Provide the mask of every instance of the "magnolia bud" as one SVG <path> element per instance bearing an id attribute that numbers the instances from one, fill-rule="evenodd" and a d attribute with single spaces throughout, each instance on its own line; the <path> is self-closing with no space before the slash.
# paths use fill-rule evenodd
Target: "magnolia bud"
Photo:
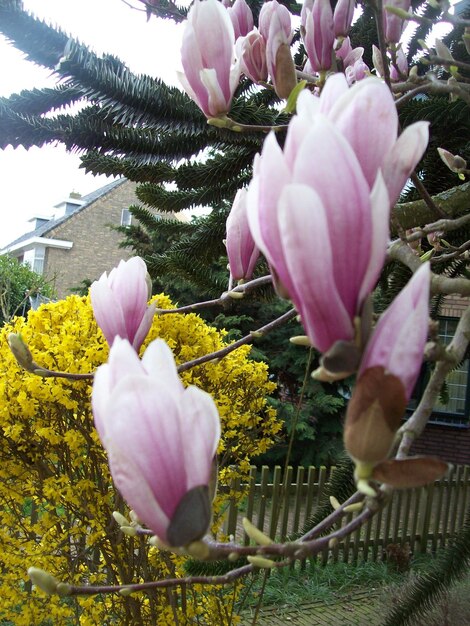
<path id="1" fill-rule="evenodd" d="M 10 333 L 7 339 L 10 349 L 19 365 L 28 372 L 35 373 L 36 369 L 41 369 L 34 361 L 31 353 L 27 345 L 20 334 Z"/>
<path id="2" fill-rule="evenodd" d="M 113 511 L 112 515 L 115 520 L 120 527 L 125 526 L 129 526 L 130 524 L 128 519 L 118 511 Z"/>
<path id="3" fill-rule="evenodd" d="M 27 572 L 33 584 L 45 592 L 50 595 L 56 593 L 59 582 L 49 573 L 39 568 L 30 567 Z"/>
<path id="4" fill-rule="evenodd" d="M 437 148 L 439 155 L 446 166 L 453 172 L 459 174 L 467 169 L 467 162 L 463 158 L 458 155 L 454 155 L 450 152 L 442 148 Z"/>
<path id="5" fill-rule="evenodd" d="M 454 60 L 452 54 L 450 50 L 440 39 L 436 38 L 435 41 L 435 45 L 437 56 L 443 59 L 445 59 L 449 61 L 453 61 Z"/>
<path id="6" fill-rule="evenodd" d="M 247 559 L 251 564 L 258 568 L 270 569 L 274 567 L 275 567 L 275 562 L 271 560 L 264 557 L 258 556 L 248 556 Z"/>

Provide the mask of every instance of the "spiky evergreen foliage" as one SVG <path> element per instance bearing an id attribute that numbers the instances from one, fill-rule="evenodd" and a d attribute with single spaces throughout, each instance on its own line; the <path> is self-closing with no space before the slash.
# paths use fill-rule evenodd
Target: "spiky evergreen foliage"
<path id="1" fill-rule="evenodd" d="M 395 603 L 383 622 L 383 626 L 405 626 L 413 624 L 415 618 L 429 611 L 438 604 L 444 593 L 457 581 L 467 574 L 470 563 L 470 508 L 469 508 L 462 528 L 448 547 L 439 553 L 426 571 L 417 575 L 405 588 L 399 602 Z"/>
<path id="2" fill-rule="evenodd" d="M 123 62 L 111 55 L 100 57 L 65 33 L 27 14 L 18 0 L 0 0 L 0 31 L 33 61 L 54 71 L 62 82 L 55 89 L 29 90 L 0 100 L 0 148 L 8 145 L 30 147 L 60 141 L 69 149 L 80 151 L 85 169 L 96 174 L 121 175 L 140 184 L 136 193 L 147 208 L 175 212 L 201 205 L 210 207 L 214 214 L 206 226 L 204 218 L 194 222 L 184 235 L 152 258 L 151 271 L 168 272 L 186 279 L 193 275 L 197 284 L 209 290 L 216 286 L 209 265 L 224 252 L 220 241 L 227 208 L 238 188 L 248 183 L 254 154 L 259 151 L 265 132 L 238 133 L 209 126 L 197 106 L 182 92 L 151 76 L 133 74 Z M 404 127 L 419 118 L 432 120 L 431 147 L 418 172 L 433 193 L 459 184 L 441 162 L 435 149 L 439 145 L 466 158 L 470 150 L 466 105 L 460 102 L 449 104 L 447 97 L 414 99 L 401 109 L 401 122 Z M 240 123 L 267 125 L 288 123 L 288 116 L 280 112 L 274 91 L 254 89 L 250 81 L 242 80 L 229 115 Z M 364 4 L 364 12 L 351 31 L 352 44 L 364 46 L 366 62 L 371 66 L 371 44 L 377 42 L 373 12 Z M 151 1 L 156 13 L 175 19 L 185 15 L 185 10 L 175 4 Z M 215 248 L 196 263 L 188 264 L 188 256 L 198 249 L 201 241 Z M 418 37 L 423 37 L 427 27 L 419 26 L 410 45 L 410 55 L 416 55 Z M 413 3 L 415 9 L 422 7 L 425 16 L 434 17 L 441 11 L 427 7 L 421 0 Z M 457 35 L 451 34 L 445 41 L 451 48 L 460 50 Z M 62 107 L 80 101 L 81 111 L 63 113 Z M 256 17 L 262 3 L 258 0 L 250 0 L 250 4 Z M 299 14 L 300 4 L 284 2 L 291 12 Z M 128 233 L 127 242 L 135 234 L 137 244 L 141 243 L 141 233 L 133 230 Z M 214 228 L 218 237 L 207 238 L 207 228 Z M 295 61 L 301 63 L 304 49 L 301 45 Z M 428 69 L 421 63 L 420 72 Z"/>

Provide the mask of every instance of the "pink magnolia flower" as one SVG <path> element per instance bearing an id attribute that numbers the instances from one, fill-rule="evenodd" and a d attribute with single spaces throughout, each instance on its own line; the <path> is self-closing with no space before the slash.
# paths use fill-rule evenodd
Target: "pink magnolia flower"
<path id="1" fill-rule="evenodd" d="M 273 82 L 276 93 L 281 98 L 287 98 L 297 82 L 294 65 L 290 50 L 290 45 L 293 34 L 291 24 L 291 15 L 286 7 L 275 0 L 271 0 L 262 6 L 259 16 L 259 30 L 266 43 L 266 60 L 268 72 Z"/>
<path id="2" fill-rule="evenodd" d="M 147 281 L 147 268 L 145 262 L 139 257 L 134 257 L 127 261 L 122 261 L 109 274 L 103 273 L 99 280 L 95 281 L 90 288 L 91 301 L 96 321 L 110 347 L 117 336 L 127 339 L 138 352 L 150 329 L 155 311 L 155 305 L 148 306 L 149 288 Z"/>
<path id="3" fill-rule="evenodd" d="M 253 238 L 271 266 L 279 292 L 288 295 L 299 311 L 306 333 L 314 346 L 322 352 L 327 352 L 338 341 L 350 342 L 355 338 L 354 318 L 360 314 L 366 297 L 374 287 L 384 261 L 388 237 L 389 207 L 398 195 L 410 172 L 422 154 L 427 142 L 427 122 L 409 126 L 397 141 L 397 116 L 392 96 L 385 84 L 374 78 L 366 78 L 349 89 L 344 75 L 338 74 L 328 79 L 319 99 L 304 91 L 299 95 L 296 116 L 291 120 L 283 151 L 272 132 L 265 141 L 261 156 L 255 159 L 253 179 L 248 190 L 248 216 Z"/>
<path id="4" fill-rule="evenodd" d="M 111 473 L 119 491 L 141 520 L 165 543 L 172 546 L 183 546 L 204 536 L 210 523 L 211 512 L 209 487 L 214 457 L 220 436 L 220 424 L 217 410 L 211 396 L 194 386 L 184 388 L 179 378 L 171 351 L 163 340 L 157 339 L 149 345 L 141 361 L 126 340 L 117 339 L 111 349 L 108 363 L 98 368 L 93 385 L 92 404 L 96 428 L 108 456 Z"/>
<path id="5" fill-rule="evenodd" d="M 220 116 L 227 113 L 230 108 L 233 95 L 239 81 L 240 73 L 239 65 L 235 62 L 234 39 L 234 29 L 226 8 L 217 0 L 196 0 L 189 12 L 181 50 L 184 73 L 178 72 L 179 78 L 185 90 L 201 109 L 208 118 Z"/>
<path id="6" fill-rule="evenodd" d="M 332 63 L 335 34 L 334 29 L 333 14 L 329 0 L 315 0 L 304 4 L 301 17 L 303 38 L 305 47 L 311 66 L 315 72 L 320 72 L 330 70 Z"/>
<path id="7" fill-rule="evenodd" d="M 256 28 L 244 37 L 237 39 L 236 48 L 237 55 L 240 61 L 240 66 L 242 73 L 256 83 L 262 81 L 266 81 L 268 77 L 268 72 L 266 58 L 266 44 L 263 37 Z"/>
<path id="8" fill-rule="evenodd" d="M 249 228 L 246 204 L 247 189 L 240 189 L 236 194 L 231 211 L 227 219 L 226 226 L 226 244 L 231 276 L 236 280 L 250 279 L 253 273 L 254 268 L 260 253 L 254 241 Z"/>
<path id="9" fill-rule="evenodd" d="M 254 27 L 254 23 L 252 11 L 246 2 L 246 0 L 235 0 L 233 6 L 227 8 L 228 13 L 234 27 L 235 39 L 236 40 L 240 37 L 246 36 Z"/>
<path id="10" fill-rule="evenodd" d="M 319 111 L 320 101 L 307 92 L 301 92 L 297 105 L 297 115 L 291 120 L 283 151 L 272 132 L 265 141 L 261 156 L 255 159 L 254 175 L 248 191 L 248 217 L 254 240 L 267 259 L 275 275 L 278 288 L 287 293 L 299 312 L 307 335 L 314 346 L 325 353 L 338 341 L 352 341 L 355 335 L 354 317 L 360 313 L 364 300 L 374 286 L 384 262 L 388 236 L 389 203 L 386 187 L 379 172 L 371 190 L 359 161 L 347 139 L 329 119 Z"/>
<path id="11" fill-rule="evenodd" d="M 344 434 L 345 447 L 356 462 L 356 475 L 358 479 L 370 477 L 373 466 L 387 458 L 394 441 L 395 434 L 403 419 L 406 407 L 419 373 L 428 331 L 428 311 L 430 276 L 429 264 L 424 264 L 417 272 L 380 318 L 364 353 L 359 371 L 357 381 L 347 411 Z"/>

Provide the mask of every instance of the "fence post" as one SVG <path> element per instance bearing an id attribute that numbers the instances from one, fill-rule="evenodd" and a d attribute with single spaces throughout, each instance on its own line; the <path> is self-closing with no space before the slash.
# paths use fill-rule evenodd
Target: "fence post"
<path id="1" fill-rule="evenodd" d="M 433 502 L 434 484 L 431 484 L 425 487 L 426 496 L 424 504 L 424 509 L 420 510 L 419 542 L 418 553 L 425 554 L 427 550 L 427 544 L 431 518 L 432 506 Z"/>
<path id="2" fill-rule="evenodd" d="M 226 526 L 226 534 L 235 537 L 236 533 L 237 526 L 238 512 L 238 500 L 234 497 L 230 497 L 228 511 Z M 237 476 L 231 480 L 230 489 L 231 493 L 238 492 L 240 489 L 241 482 L 239 476 Z"/>

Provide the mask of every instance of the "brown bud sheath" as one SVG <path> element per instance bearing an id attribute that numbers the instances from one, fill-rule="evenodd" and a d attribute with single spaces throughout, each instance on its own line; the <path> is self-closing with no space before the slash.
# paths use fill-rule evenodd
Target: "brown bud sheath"
<path id="1" fill-rule="evenodd" d="M 442 477 L 450 468 L 449 464 L 435 457 L 429 457 L 421 456 L 407 459 L 397 460 L 387 460 L 382 462 L 375 466 L 372 472 L 372 478 L 382 483 L 386 483 L 398 489 L 403 488 L 420 487 L 428 484 Z"/>
<path id="2" fill-rule="evenodd" d="M 405 387 L 399 378 L 386 372 L 383 367 L 377 366 L 366 370 L 359 379 L 355 387 L 347 410 L 344 434 L 344 441 L 346 449 L 353 458 L 364 463 L 377 463 L 387 458 L 394 439 L 395 432 L 399 427 L 406 408 Z"/>
<path id="3" fill-rule="evenodd" d="M 281 44 L 278 49 L 276 55 L 276 67 L 275 71 L 276 75 L 273 79 L 276 93 L 279 97 L 284 99 L 288 97 L 296 85 L 297 81 L 295 69 L 289 45 L 285 44 Z"/>

